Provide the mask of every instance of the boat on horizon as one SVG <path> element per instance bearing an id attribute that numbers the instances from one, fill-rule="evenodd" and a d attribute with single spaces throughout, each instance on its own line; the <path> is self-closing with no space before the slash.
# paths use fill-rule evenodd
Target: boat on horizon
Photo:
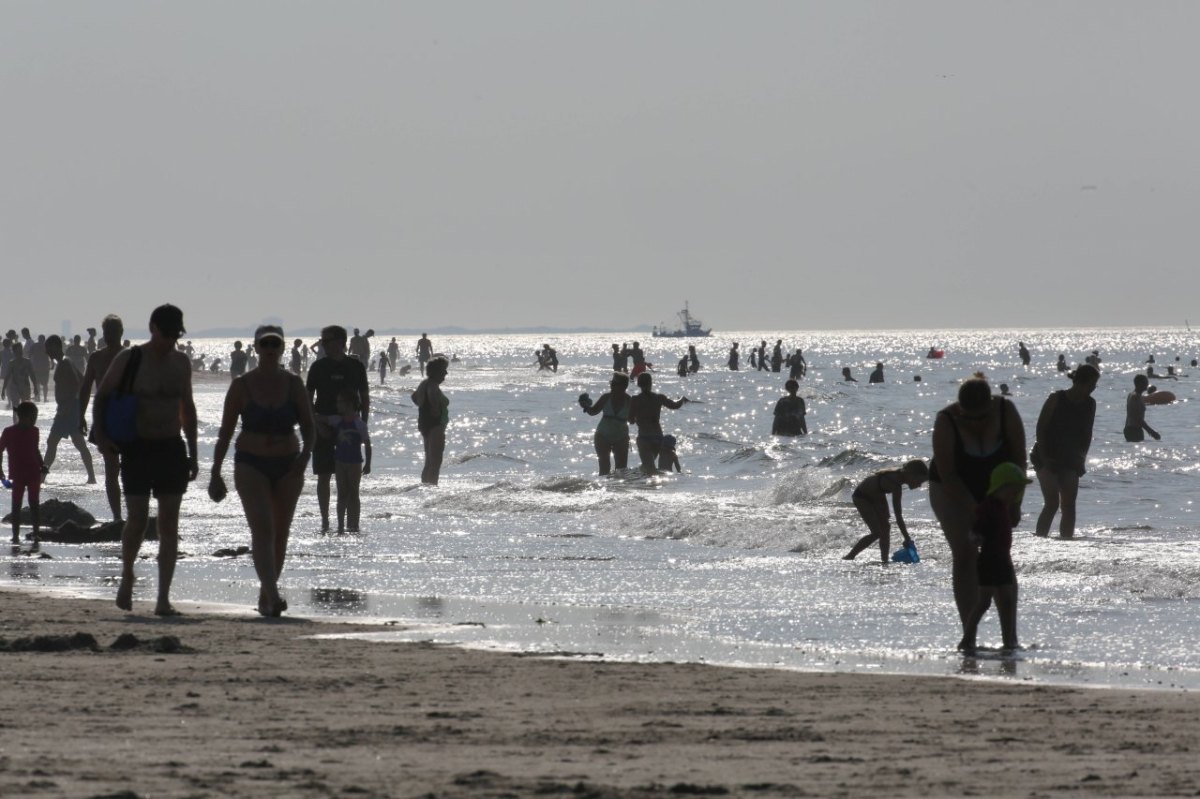
<path id="1" fill-rule="evenodd" d="M 711 328 L 705 329 L 702 322 L 698 319 L 691 316 L 686 300 L 684 309 L 677 314 L 679 318 L 681 326 L 673 330 L 669 329 L 665 326 L 655 326 L 652 330 L 653 337 L 687 338 L 696 337 L 711 337 Z"/>

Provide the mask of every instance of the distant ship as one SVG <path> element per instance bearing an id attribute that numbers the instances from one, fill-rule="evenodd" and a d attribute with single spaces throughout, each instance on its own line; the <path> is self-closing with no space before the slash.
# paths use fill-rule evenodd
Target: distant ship
<path id="1" fill-rule="evenodd" d="M 701 321 L 691 316 L 688 308 L 688 304 L 685 300 L 685 308 L 677 314 L 682 327 L 671 330 L 664 327 L 654 327 L 651 334 L 655 337 L 687 338 L 696 337 L 709 337 L 712 329 L 704 329 Z"/>

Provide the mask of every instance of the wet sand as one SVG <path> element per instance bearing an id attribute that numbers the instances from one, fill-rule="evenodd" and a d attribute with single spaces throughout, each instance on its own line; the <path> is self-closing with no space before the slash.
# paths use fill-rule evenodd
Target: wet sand
<path id="1" fill-rule="evenodd" d="M 1194 796 L 1200 785 L 1200 694 L 1040 687 L 1014 682 L 749 670 L 680 664 L 632 665 L 556 660 L 411 644 L 311 638 L 318 634 L 376 629 L 291 618 L 267 621 L 252 615 L 206 615 L 183 603 L 184 619 L 157 620 L 142 602 L 128 615 L 110 604 L 0 590 L 0 661 L 6 678 L 0 697 L 0 796 L 246 797 L 755 796 Z M 13 651 L 15 640 L 34 638 L 81 648 L 57 652 Z M 127 650 L 109 648 L 123 635 Z"/>

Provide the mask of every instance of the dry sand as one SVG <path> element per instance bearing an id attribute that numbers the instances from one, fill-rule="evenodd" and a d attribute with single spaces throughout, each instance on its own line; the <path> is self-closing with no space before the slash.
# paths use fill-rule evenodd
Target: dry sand
<path id="1" fill-rule="evenodd" d="M 541 659 L 422 645 L 315 639 L 314 634 L 365 629 L 286 618 L 269 622 L 252 616 L 192 615 L 174 621 L 122 613 L 110 604 L 0 590 L 0 664 L 6 677 L 0 696 L 0 797 L 252 797 L 751 796 L 1179 796 L 1200 791 L 1200 696 L 1188 693 L 1066 689 L 967 680 L 748 670 L 692 665 L 628 665 Z M 15 639 L 80 633 L 94 636 L 100 651 L 13 651 Z M 120 652 L 108 648 L 123 634 L 133 634 L 140 645 Z M 183 651 L 155 651 L 165 635 L 177 638 Z"/>

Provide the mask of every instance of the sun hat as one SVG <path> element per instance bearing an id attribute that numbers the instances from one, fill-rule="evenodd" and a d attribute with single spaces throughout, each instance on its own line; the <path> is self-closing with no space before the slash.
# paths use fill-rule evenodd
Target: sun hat
<path id="1" fill-rule="evenodd" d="M 996 466 L 991 472 L 987 494 L 991 495 L 999 489 L 1009 485 L 1018 485 L 1023 487 L 1033 482 L 1026 474 L 1025 470 L 1017 464 L 1012 462 L 1005 462 Z"/>

